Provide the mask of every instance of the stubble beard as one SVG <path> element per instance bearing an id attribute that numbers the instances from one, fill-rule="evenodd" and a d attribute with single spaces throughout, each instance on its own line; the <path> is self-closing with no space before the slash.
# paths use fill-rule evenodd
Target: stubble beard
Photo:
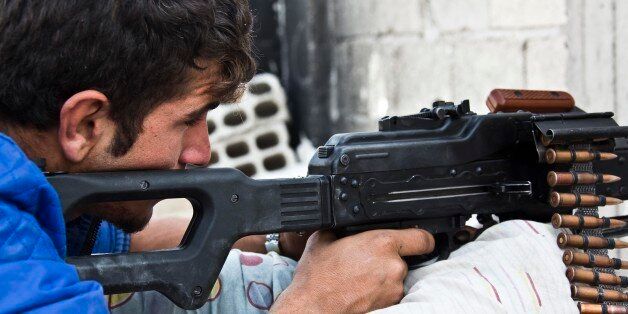
<path id="1" fill-rule="evenodd" d="M 127 233 L 134 233 L 143 230 L 151 219 L 154 205 L 157 201 L 149 200 L 145 200 L 141 201 L 133 201 L 117 202 L 99 203 L 91 205 L 83 211 L 90 214 L 107 221 L 113 224 Z"/>

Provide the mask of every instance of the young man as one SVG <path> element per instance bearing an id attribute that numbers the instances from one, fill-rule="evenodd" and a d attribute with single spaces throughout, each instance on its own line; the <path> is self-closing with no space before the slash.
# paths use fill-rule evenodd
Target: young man
<path id="1" fill-rule="evenodd" d="M 47 170 L 75 172 L 147 169 L 183 169 L 187 164 L 205 166 L 211 155 L 204 115 L 219 103 L 236 99 L 244 83 L 256 72 L 251 53 L 251 16 L 245 0 L 166 0 L 144 1 L 102 0 L 15 0 L 0 2 L 0 119 L 4 135 L 0 135 L 0 311 L 16 312 L 31 310 L 61 311 L 77 308 L 106 312 L 101 287 L 96 283 L 79 281 L 73 268 L 63 262 L 66 249 L 65 230 L 57 196 L 31 160 L 45 158 Z M 287 289 L 279 282 L 268 304 L 275 311 L 365 311 L 397 303 L 403 294 L 402 283 L 408 269 L 400 256 L 424 254 L 433 249 L 434 239 L 424 231 L 410 229 L 371 231 L 337 240 L 328 232 L 317 232 L 311 237 Z M 69 218 L 89 215 L 103 219 L 130 233 L 141 230 L 151 218 L 152 202 L 129 202 L 86 207 Z M 228 263 L 242 262 L 231 258 L 221 272 L 223 281 L 244 276 Z M 243 297 L 226 285 L 220 294 L 232 297 L 229 305 L 238 310 Z"/>

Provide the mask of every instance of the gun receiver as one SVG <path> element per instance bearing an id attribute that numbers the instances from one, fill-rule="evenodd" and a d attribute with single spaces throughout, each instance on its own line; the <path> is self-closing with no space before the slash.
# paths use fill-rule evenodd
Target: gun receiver
<path id="1" fill-rule="evenodd" d="M 553 164 L 550 170 L 546 158 L 549 144 L 560 152 L 561 143 L 593 142 L 595 170 L 624 177 L 624 164 L 628 153 L 627 128 L 617 126 L 610 113 L 586 113 L 576 108 L 563 113 L 567 93 L 536 92 L 559 98 L 560 109 L 545 108 L 542 114 L 525 111 L 477 115 L 470 111 L 468 100 L 459 104 L 439 102 L 415 115 L 383 117 L 379 122 L 379 131 L 337 134 L 320 147 L 310 163 L 308 176 L 304 178 L 253 181 L 234 169 L 202 169 L 167 171 L 141 171 L 50 175 L 49 180 L 59 193 L 65 214 L 84 203 L 183 197 L 192 201 L 194 216 L 179 249 L 131 254 L 72 257 L 67 261 L 77 266 L 81 278 L 98 280 L 108 293 L 157 290 L 184 309 L 196 309 L 204 304 L 233 243 L 242 236 L 275 232 L 333 229 L 343 234 L 378 228 L 400 228 L 417 226 L 435 234 L 438 256 L 442 259 L 466 241 L 457 236 L 471 215 L 476 214 L 485 222 L 490 222 L 495 214 L 500 220 L 523 219 L 549 222 L 556 209 L 550 203 L 550 187 L 547 178 L 551 169 L 561 173 L 568 172 L 569 167 Z M 597 184 L 607 197 L 628 199 L 628 191 L 620 181 L 605 182 L 600 179 Z M 597 152 L 612 152 L 617 158 L 602 161 Z M 526 104 L 542 108 L 544 99 L 528 100 Z M 566 205 L 558 211 L 569 214 L 575 206 Z M 496 99 L 500 91 L 490 94 Z"/>

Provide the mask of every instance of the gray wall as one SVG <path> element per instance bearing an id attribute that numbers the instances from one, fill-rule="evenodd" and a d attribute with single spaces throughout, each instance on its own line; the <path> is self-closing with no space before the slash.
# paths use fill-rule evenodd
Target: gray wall
<path id="1" fill-rule="evenodd" d="M 536 88 L 569 90 L 575 97 L 578 105 L 588 110 L 613 110 L 618 113 L 620 122 L 628 123 L 628 106 L 621 106 L 628 97 L 628 1 L 616 0 L 384 0 L 284 0 L 289 71 L 284 78 L 289 84 L 294 115 L 311 139 L 318 145 L 335 132 L 376 129 L 376 119 L 382 115 L 414 113 L 436 99 L 455 100 L 470 99 L 474 110 L 481 113 L 487 112 L 484 102 L 491 88 Z"/>

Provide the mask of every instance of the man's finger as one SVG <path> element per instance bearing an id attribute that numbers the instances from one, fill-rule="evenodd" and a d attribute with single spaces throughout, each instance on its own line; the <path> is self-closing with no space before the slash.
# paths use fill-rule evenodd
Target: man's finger
<path id="1" fill-rule="evenodd" d="M 409 228 L 411 229 L 395 230 L 391 233 L 395 239 L 399 255 L 402 256 L 411 256 L 427 254 L 433 251 L 435 246 L 435 241 L 432 235 L 426 231 L 421 229 Z"/>
<path id="2" fill-rule="evenodd" d="M 308 243 L 312 242 L 313 243 L 326 244 L 330 243 L 336 240 L 337 238 L 334 233 L 328 230 L 320 230 L 315 232 L 308 238 Z"/>

